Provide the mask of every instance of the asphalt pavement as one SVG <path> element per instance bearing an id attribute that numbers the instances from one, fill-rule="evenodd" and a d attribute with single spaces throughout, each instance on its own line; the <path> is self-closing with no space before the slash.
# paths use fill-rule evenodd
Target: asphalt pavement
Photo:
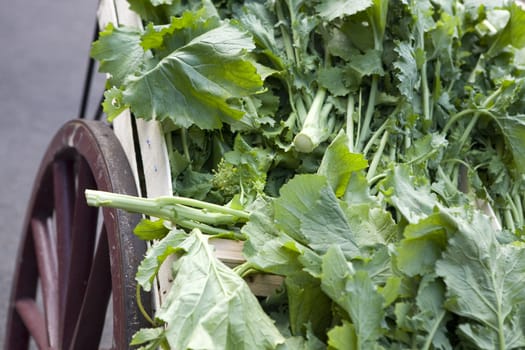
<path id="1" fill-rule="evenodd" d="M 96 16 L 97 1 L 35 0 L 19 0 L 15 1 L 1 0 L 0 5 L 0 344 L 3 344 L 7 308 L 22 225 L 34 178 L 47 145 L 57 130 L 67 121 L 77 117 Z"/>

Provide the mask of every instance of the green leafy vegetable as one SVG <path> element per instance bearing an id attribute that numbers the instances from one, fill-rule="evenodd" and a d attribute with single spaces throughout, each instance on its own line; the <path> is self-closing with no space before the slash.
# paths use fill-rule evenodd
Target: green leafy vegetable
<path id="1" fill-rule="evenodd" d="M 525 53 L 525 9 L 514 1 L 435 0 L 369 0 L 350 1 L 260 0 L 128 1 L 144 22 L 142 28 L 119 28 L 109 24 L 91 50 L 109 79 L 103 107 L 110 121 L 127 108 L 138 118 L 161 120 L 167 141 L 174 188 L 173 197 L 145 199 L 87 191 L 88 204 L 116 207 L 160 218 L 159 222 L 143 221 L 134 232 L 144 239 L 155 239 L 136 274 L 142 288 L 149 291 L 161 264 L 172 254 L 175 283 L 168 299 L 155 314 L 156 324 L 136 334 L 132 343 L 146 348 L 295 349 L 519 349 L 525 347 L 524 239 L 525 235 Z M 206 235 L 243 241 L 245 262 L 231 270 L 214 259 Z M 253 298 L 242 278 L 255 272 L 280 275 L 285 280 L 275 295 Z"/>

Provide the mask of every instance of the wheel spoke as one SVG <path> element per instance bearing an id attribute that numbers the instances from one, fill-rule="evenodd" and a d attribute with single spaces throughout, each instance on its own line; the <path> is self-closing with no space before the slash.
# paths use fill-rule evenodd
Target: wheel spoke
<path id="1" fill-rule="evenodd" d="M 80 158 L 77 163 L 78 167 L 77 172 L 77 181 L 72 230 L 71 251 L 74 257 L 74 264 L 71 264 L 67 281 L 67 287 L 66 306 L 64 315 L 63 334 L 63 340 L 62 347 L 67 350 L 72 338 L 76 323 L 84 297 L 93 259 L 93 254 L 96 238 L 96 232 L 98 208 L 88 207 L 84 197 L 84 192 L 86 188 L 94 188 L 96 185 L 89 166 L 83 158 Z"/>
<path id="2" fill-rule="evenodd" d="M 35 246 L 35 252 L 41 283 L 44 307 L 50 346 L 57 347 L 59 343 L 59 313 L 60 307 L 59 305 L 57 284 L 58 280 L 58 275 L 55 252 L 51 240 L 50 233 L 46 225 L 41 220 L 33 218 L 31 224 L 32 233 Z"/>
<path id="3" fill-rule="evenodd" d="M 71 234 L 74 199 L 74 176 L 72 162 L 58 159 L 53 164 L 53 187 L 56 228 L 56 237 L 58 264 L 58 277 L 59 297 L 60 305 L 65 305 L 66 291 L 71 255 Z M 63 309 L 61 314 L 63 318 Z"/>
<path id="4" fill-rule="evenodd" d="M 47 341 L 47 337 L 44 318 L 38 307 L 33 299 L 20 299 L 15 303 L 15 307 L 17 311 L 24 323 L 27 329 L 33 338 L 37 345 L 39 349 L 50 349 Z"/>
<path id="5" fill-rule="evenodd" d="M 109 249 L 106 230 L 103 226 L 100 236 L 95 255 L 84 299 L 78 320 L 76 326 L 74 339 L 69 348 L 77 350 L 85 349 L 88 350 L 97 348 L 99 344 L 104 326 L 105 318 L 107 307 L 111 293 L 111 275 Z"/>

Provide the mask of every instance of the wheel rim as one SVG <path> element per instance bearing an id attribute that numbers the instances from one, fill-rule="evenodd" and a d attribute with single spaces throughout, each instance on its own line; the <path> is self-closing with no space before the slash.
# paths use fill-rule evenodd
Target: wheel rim
<path id="1" fill-rule="evenodd" d="M 96 349 L 101 339 L 108 304 L 112 294 L 113 320 L 113 346 L 119 349 L 126 348 L 134 332 L 144 325 L 144 321 L 137 312 L 135 293 L 134 273 L 145 251 L 145 244 L 132 235 L 131 231 L 141 217 L 118 210 L 87 207 L 83 192 L 87 188 L 136 195 L 136 187 L 128 164 L 120 145 L 109 128 L 99 122 L 75 120 L 66 124 L 53 139 L 44 157 L 37 175 L 25 222 L 13 285 L 9 309 L 5 349 L 27 349 L 30 338 L 42 349 Z"/>

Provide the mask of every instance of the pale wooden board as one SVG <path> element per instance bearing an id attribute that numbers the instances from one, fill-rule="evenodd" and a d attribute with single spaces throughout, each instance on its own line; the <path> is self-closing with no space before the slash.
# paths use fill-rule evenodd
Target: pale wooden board
<path id="1" fill-rule="evenodd" d="M 113 122 L 113 126 L 114 132 L 121 144 L 131 167 L 139 195 L 141 192 L 139 185 L 139 178 L 137 160 L 134 144 L 132 128 L 132 117 L 130 111 L 126 110 L 117 117 Z M 117 14 L 113 0 L 101 0 L 97 12 L 99 28 L 104 29 L 109 23 L 118 24 Z"/>

